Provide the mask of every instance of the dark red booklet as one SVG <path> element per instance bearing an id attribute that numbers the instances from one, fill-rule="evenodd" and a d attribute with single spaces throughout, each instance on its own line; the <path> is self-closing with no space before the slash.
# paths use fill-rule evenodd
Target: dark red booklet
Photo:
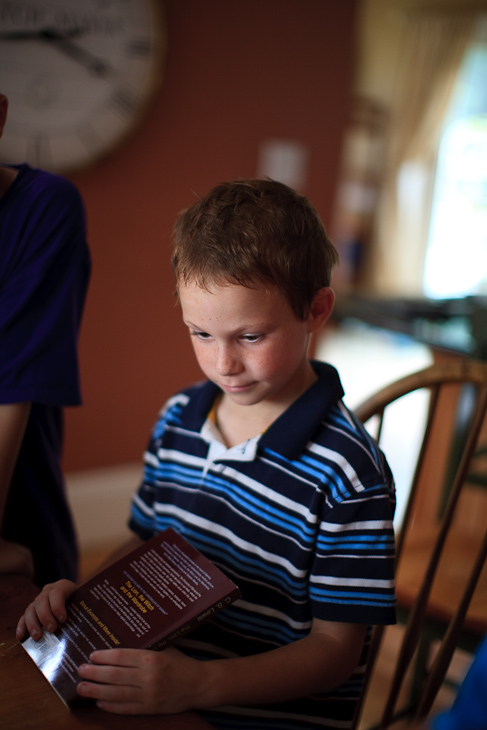
<path id="1" fill-rule="evenodd" d="M 81 585 L 70 597 L 67 605 L 68 619 L 54 634 L 45 633 L 39 642 L 30 638 L 21 643 L 68 708 L 86 702 L 77 693 L 76 688 L 81 680 L 76 669 L 83 663 L 88 663 L 90 653 L 95 650 L 122 647 L 160 650 L 195 628 L 240 597 L 240 592 L 237 586 L 200 552 L 172 529 L 167 529 Z"/>

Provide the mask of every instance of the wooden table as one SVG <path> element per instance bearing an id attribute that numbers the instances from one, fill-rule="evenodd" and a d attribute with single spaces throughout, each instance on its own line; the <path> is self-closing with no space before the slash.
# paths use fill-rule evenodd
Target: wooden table
<path id="1" fill-rule="evenodd" d="M 15 637 L 15 629 L 19 618 L 38 590 L 30 581 L 20 576 L 0 576 L 0 729 L 5 730 L 88 730 L 115 730 L 190 730 L 209 730 L 214 727 L 196 713 L 184 713 L 176 715 L 153 715 L 123 716 L 104 712 L 95 707 L 86 707 L 71 711 L 67 709 Z"/>

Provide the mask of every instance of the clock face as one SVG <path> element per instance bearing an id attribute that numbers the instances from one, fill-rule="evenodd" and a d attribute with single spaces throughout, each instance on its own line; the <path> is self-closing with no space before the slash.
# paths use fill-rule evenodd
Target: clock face
<path id="1" fill-rule="evenodd" d="M 161 10 L 162 0 L 15 0 L 0 0 L 0 92 L 8 96 L 9 106 L 7 122 L 0 145 L 0 160 L 4 163 L 28 163 L 45 169 L 66 172 L 89 164 L 117 146 L 140 121 L 161 81 L 166 44 L 164 20 Z"/>

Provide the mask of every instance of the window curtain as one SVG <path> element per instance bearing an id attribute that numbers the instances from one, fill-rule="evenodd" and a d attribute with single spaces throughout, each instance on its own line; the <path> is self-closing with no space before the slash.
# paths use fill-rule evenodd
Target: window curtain
<path id="1" fill-rule="evenodd" d="M 467 10 L 444 15 L 425 11 L 407 18 L 403 50 L 391 112 L 383 183 L 365 275 L 366 288 L 379 294 L 413 296 L 422 294 L 422 277 L 437 152 L 442 126 L 458 71 L 475 26 L 476 14 Z"/>

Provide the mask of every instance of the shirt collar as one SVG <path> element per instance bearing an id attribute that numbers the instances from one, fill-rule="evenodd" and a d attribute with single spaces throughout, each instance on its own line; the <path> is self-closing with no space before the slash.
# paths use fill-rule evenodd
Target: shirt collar
<path id="1" fill-rule="evenodd" d="M 276 419 L 262 436 L 260 440 L 260 448 L 267 448 L 280 454 L 288 459 L 296 458 L 301 453 L 319 424 L 323 421 L 330 409 L 343 397 L 344 393 L 337 370 L 329 364 L 316 361 L 310 361 L 319 379 L 299 397 L 280 417 Z"/>
<path id="2" fill-rule="evenodd" d="M 317 381 L 307 390 L 278 418 L 269 427 L 260 437 L 258 444 L 260 449 L 267 448 L 289 459 L 296 458 L 311 438 L 312 434 L 331 408 L 343 397 L 344 393 L 337 370 L 329 364 L 311 360 L 311 364 L 318 377 Z M 181 415 L 185 425 L 191 430 L 200 431 L 210 411 L 217 396 L 221 391 L 213 382 L 207 381 L 187 390 L 190 398 Z"/>

